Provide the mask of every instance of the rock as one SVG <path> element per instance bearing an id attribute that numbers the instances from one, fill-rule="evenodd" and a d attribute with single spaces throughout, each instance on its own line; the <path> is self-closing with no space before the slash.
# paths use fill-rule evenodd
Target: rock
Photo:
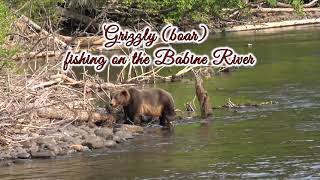
<path id="1" fill-rule="evenodd" d="M 90 148 L 91 149 L 97 149 L 105 147 L 106 143 L 106 140 L 100 137 L 94 135 L 90 135 L 86 137 L 85 138 L 85 139 L 83 143 L 81 144 L 84 146 L 86 146 Z"/>
<path id="2" fill-rule="evenodd" d="M 73 137 L 79 137 L 83 136 L 88 135 L 87 131 L 83 130 L 81 127 L 77 127 L 73 125 L 68 125 L 65 130 L 65 133 L 63 134 L 68 134 Z"/>
<path id="3" fill-rule="evenodd" d="M 94 131 L 95 135 L 103 138 L 107 140 L 111 140 L 113 135 L 113 130 L 110 128 L 104 127 L 106 128 L 99 128 Z"/>
<path id="4" fill-rule="evenodd" d="M 72 143 L 74 138 L 71 136 L 62 136 L 59 140 L 63 142 Z"/>
<path id="5" fill-rule="evenodd" d="M 113 141 L 115 141 L 117 143 L 121 143 L 125 141 L 125 139 L 123 139 L 120 137 L 116 135 L 113 136 Z"/>
<path id="6" fill-rule="evenodd" d="M 31 154 L 32 158 L 49 158 L 54 157 L 56 156 L 54 152 L 49 150 L 43 150 L 45 151 L 36 152 L 32 152 Z"/>
<path id="7" fill-rule="evenodd" d="M 1 150 L 0 155 L 0 160 L 10 159 L 12 156 L 9 154 L 11 153 L 10 150 L 6 149 L 7 150 Z"/>
<path id="8" fill-rule="evenodd" d="M 67 149 L 67 155 L 69 155 L 77 152 L 77 151 L 73 149 L 69 149 L 68 151 Z"/>
<path id="9" fill-rule="evenodd" d="M 109 148 L 116 146 L 116 142 L 112 140 L 107 140 L 105 146 Z"/>
<path id="10" fill-rule="evenodd" d="M 29 151 L 30 153 L 39 151 L 39 147 L 35 142 L 31 142 L 31 148 L 30 146 Z"/>
<path id="11" fill-rule="evenodd" d="M 67 155 L 68 154 L 68 150 L 70 149 L 64 148 L 62 146 L 61 150 L 55 155 L 62 156 Z"/>
<path id="12" fill-rule="evenodd" d="M 44 135 L 44 136 L 52 134 L 56 132 L 56 130 L 52 129 L 44 129 L 46 130 L 41 130 L 39 133 L 39 135 Z"/>
<path id="13" fill-rule="evenodd" d="M 120 138 L 125 140 L 129 139 L 133 139 L 133 137 L 132 133 L 125 131 L 117 131 L 115 134 L 115 135 L 120 137 Z"/>
<path id="14" fill-rule="evenodd" d="M 18 147 L 16 148 L 17 154 L 17 158 L 22 159 L 26 159 L 30 158 L 30 154 L 29 153 L 28 154 L 26 150 L 20 147 Z"/>
<path id="15" fill-rule="evenodd" d="M 23 153 L 18 153 L 17 156 L 19 159 L 29 159 L 30 158 L 30 154 L 26 152 L 21 152 Z"/>
<path id="16" fill-rule="evenodd" d="M 31 141 L 29 140 L 25 140 L 27 141 L 20 142 L 21 146 L 24 148 L 31 148 Z"/>
<path id="17" fill-rule="evenodd" d="M 84 150 L 85 147 L 87 147 L 80 144 L 73 144 L 75 145 L 71 145 L 70 148 L 75 150 L 79 152 L 85 151 Z"/>
<path id="18" fill-rule="evenodd" d="M 91 133 L 92 131 L 93 130 L 89 127 L 85 125 L 81 125 L 81 127 L 80 125 L 78 129 L 83 130 L 88 133 Z"/>
<path id="19" fill-rule="evenodd" d="M 78 137 L 66 136 L 64 136 L 59 139 L 62 143 L 63 142 L 70 144 L 81 144 L 82 140 Z"/>
<path id="20" fill-rule="evenodd" d="M 39 134 L 35 133 L 31 133 L 30 137 L 34 138 L 38 138 L 39 136 Z"/>
<path id="21" fill-rule="evenodd" d="M 122 125 L 118 125 L 114 127 L 114 132 L 123 131 L 133 134 L 134 133 L 143 133 L 144 131 L 144 129 L 140 126 L 125 124 L 120 124 Z"/>
<path id="22" fill-rule="evenodd" d="M 56 145 L 48 149 L 54 152 L 54 154 L 58 155 L 58 153 L 59 155 L 62 150 L 62 148 Z"/>
<path id="23" fill-rule="evenodd" d="M 84 146 L 83 152 L 92 152 L 91 149 L 90 149 L 86 146 Z"/>
<path id="24" fill-rule="evenodd" d="M 56 142 L 54 138 L 52 137 L 40 137 L 36 139 L 36 143 L 41 146 L 42 145 L 51 145 L 56 144 Z"/>

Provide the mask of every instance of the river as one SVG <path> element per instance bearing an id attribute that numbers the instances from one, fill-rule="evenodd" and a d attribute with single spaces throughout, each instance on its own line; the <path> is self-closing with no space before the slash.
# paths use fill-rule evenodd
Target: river
<path id="1" fill-rule="evenodd" d="M 208 53 L 217 46 L 230 46 L 240 53 L 253 52 L 257 58 L 257 65 L 252 68 L 240 68 L 230 74 L 218 76 L 205 81 L 205 86 L 208 91 L 214 106 L 224 105 L 228 99 L 236 103 L 259 103 L 267 101 L 277 102 L 276 104 L 247 108 L 229 110 L 225 109 L 214 110 L 214 121 L 210 123 L 201 123 L 197 121 L 188 121 L 188 123 L 178 123 L 172 133 L 156 130 L 120 145 L 114 149 L 97 151 L 87 154 L 81 154 L 49 160 L 31 160 L 6 167 L 0 167 L 0 179 L 157 179 L 212 179 L 265 178 L 320 179 L 320 26 L 308 26 L 297 29 L 293 28 L 285 31 L 272 31 L 249 33 L 233 33 L 214 36 L 201 45 L 177 45 L 178 50 L 189 48 L 196 53 Z M 185 102 L 193 100 L 194 94 L 194 84 L 192 81 L 156 84 L 172 93 L 178 108 L 183 110 Z"/>

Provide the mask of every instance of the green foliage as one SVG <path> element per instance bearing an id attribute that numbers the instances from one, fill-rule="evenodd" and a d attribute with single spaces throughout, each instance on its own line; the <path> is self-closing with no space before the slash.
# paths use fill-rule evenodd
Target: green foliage
<path id="1" fill-rule="evenodd" d="M 266 0 L 266 1 L 271 7 L 275 7 L 277 3 L 277 0 Z"/>
<path id="2" fill-rule="evenodd" d="M 0 22 L 1 26 L 0 35 L 0 58 L 6 57 L 10 52 L 6 50 L 3 46 L 8 33 L 10 28 L 10 26 L 14 18 L 14 17 L 10 12 L 9 8 L 0 0 Z"/>
<path id="3" fill-rule="evenodd" d="M 302 0 L 292 0 L 291 3 L 294 8 L 295 9 L 297 10 L 295 11 L 302 12 L 303 2 Z"/>
<path id="4" fill-rule="evenodd" d="M 174 1 L 162 0 L 146 0 L 148 1 L 140 0 L 126 0 L 122 1 L 122 6 L 129 8 L 135 8 L 145 10 L 147 13 L 157 15 L 161 14 L 159 12 L 171 9 L 175 9 L 162 14 L 164 21 L 168 23 L 174 23 L 180 21 L 184 17 L 188 17 L 196 21 L 205 22 L 209 20 L 209 16 L 218 16 L 222 8 L 235 7 L 241 7 L 242 3 L 241 0 L 178 0 Z"/>
<path id="5" fill-rule="evenodd" d="M 36 22 L 41 23 L 46 22 L 50 17 L 51 22 L 51 26 L 57 23 L 60 17 L 59 13 L 56 9 L 57 4 L 62 2 L 63 4 L 64 0 L 9 0 L 5 2 L 12 7 L 10 8 L 19 9 L 19 13 L 23 14 L 29 17 L 35 21 Z"/>

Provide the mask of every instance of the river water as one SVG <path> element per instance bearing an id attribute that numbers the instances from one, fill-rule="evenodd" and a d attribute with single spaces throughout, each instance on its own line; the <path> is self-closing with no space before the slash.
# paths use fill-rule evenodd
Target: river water
<path id="1" fill-rule="evenodd" d="M 230 179 L 235 178 L 280 179 L 284 178 L 297 179 L 320 179 L 320 26 L 310 26 L 302 28 L 279 31 L 273 31 L 239 34 L 229 34 L 212 37 L 203 44 L 177 46 L 178 50 L 189 48 L 196 53 L 208 53 L 217 46 L 230 46 L 240 53 L 253 52 L 258 60 L 257 65 L 252 68 L 241 68 L 229 74 L 215 77 L 205 81 L 205 85 L 210 95 L 212 103 L 216 106 L 224 105 L 228 99 L 236 103 L 258 103 L 266 101 L 278 102 L 276 104 L 233 110 L 214 110 L 214 121 L 210 123 L 203 123 L 192 121 L 177 124 L 173 133 L 156 130 L 110 150 L 101 150 L 88 154 L 81 154 L 49 160 L 33 160 L 7 167 L 0 167 L 0 179 L 156 179 Z M 191 80 L 176 83 L 160 84 L 156 85 L 172 92 L 178 109 L 184 109 L 184 103 L 193 99 L 194 95 L 194 84 Z M 253 47 L 248 47 L 249 42 Z"/>

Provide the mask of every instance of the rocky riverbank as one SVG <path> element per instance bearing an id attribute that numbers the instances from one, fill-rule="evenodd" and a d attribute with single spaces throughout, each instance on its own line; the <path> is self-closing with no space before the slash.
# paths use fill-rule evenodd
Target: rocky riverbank
<path id="1" fill-rule="evenodd" d="M 0 166 L 13 164 L 17 159 L 52 158 L 59 156 L 65 156 L 79 152 L 89 152 L 95 149 L 112 148 L 118 144 L 134 138 L 136 136 L 143 134 L 144 130 L 143 128 L 139 126 L 123 124 L 114 126 L 113 128 L 94 126 L 96 127 L 90 127 L 85 125 L 77 126 L 70 124 L 64 128 L 53 130 L 42 130 L 39 134 L 37 133 L 32 134 L 32 137 L 27 140 L 15 144 L 11 146 L 1 147 L 0 154 Z"/>

